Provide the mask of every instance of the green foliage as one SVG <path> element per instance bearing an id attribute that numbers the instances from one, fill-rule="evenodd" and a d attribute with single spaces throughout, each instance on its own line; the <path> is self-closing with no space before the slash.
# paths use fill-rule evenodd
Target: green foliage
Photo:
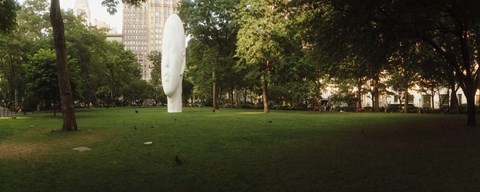
<path id="1" fill-rule="evenodd" d="M 154 96 L 157 95 L 157 90 L 147 82 L 143 80 L 138 79 L 125 85 L 121 91 L 124 96 L 124 102 L 129 105 L 133 104 L 137 104 L 141 105 L 142 104 L 144 100 L 148 99 L 155 98 Z"/>
<path id="2" fill-rule="evenodd" d="M 10 33 L 6 34 L 0 34 L 0 81 L 5 81 L 7 86 L 3 90 L 6 96 L 10 100 L 15 101 L 15 106 L 18 106 L 20 101 L 18 100 L 24 95 L 25 91 L 25 86 L 24 71 L 21 65 L 27 60 L 31 44 L 27 41 L 23 39 L 21 35 L 17 33 Z"/>
<path id="3" fill-rule="evenodd" d="M 258 1 L 242 0 L 238 6 L 238 21 L 240 28 L 237 38 L 237 55 L 241 60 L 242 62 L 248 65 L 261 66 L 267 62 L 276 63 L 282 61 L 284 47 L 281 46 L 281 42 L 286 34 L 285 27 L 286 21 L 285 16 L 286 15 L 279 11 L 282 1 L 272 1 L 272 2 L 264 0 Z M 263 70 L 263 66 L 259 69 Z"/>
<path id="4" fill-rule="evenodd" d="M 0 26 L 0 33 L 4 33 L 12 30 L 16 25 L 16 11 L 19 7 L 16 1 L 14 0 L 0 0 L 0 21 L 1 19 Z"/>
<path id="5" fill-rule="evenodd" d="M 27 98 L 36 100 L 40 98 L 40 101 L 46 101 L 47 104 L 52 103 L 58 103 L 60 98 L 59 94 L 58 81 L 56 63 L 56 58 L 55 51 L 51 49 L 39 49 L 23 66 L 25 73 L 26 89 L 29 94 Z M 81 80 L 79 76 L 80 70 L 77 65 L 69 65 L 71 87 L 75 94 L 75 95 L 79 95 L 77 87 L 81 87 Z"/>
<path id="6" fill-rule="evenodd" d="M 27 39 L 32 41 L 36 41 L 46 39 L 48 35 L 52 32 L 51 25 L 49 22 L 49 0 L 25 0 L 25 2 L 21 5 L 21 9 L 17 13 L 17 18 L 18 28 L 17 26 L 18 33 L 21 33 L 23 37 Z"/>
<path id="7" fill-rule="evenodd" d="M 351 81 L 350 84 L 344 81 L 344 82 L 340 83 L 336 92 L 329 96 L 329 101 L 331 105 L 341 107 L 347 107 L 348 111 L 353 111 L 356 107 L 356 105 L 359 100 L 360 99 L 356 97 L 358 96 L 353 92 L 353 87 L 355 86 L 351 86 Z"/>
<path id="8" fill-rule="evenodd" d="M 112 101 L 117 99 L 118 97 L 122 96 L 121 89 L 125 86 L 134 81 L 140 78 L 140 72 L 136 57 L 132 51 L 128 51 L 123 48 L 123 45 L 115 42 L 111 43 L 107 43 L 106 55 L 104 55 L 101 61 L 104 65 L 102 69 L 99 77 L 107 87 L 111 90 L 109 99 Z"/>
<path id="9" fill-rule="evenodd" d="M 161 82 L 161 60 L 162 56 L 161 52 L 157 51 L 152 51 L 148 56 L 148 58 L 152 64 L 152 68 L 151 77 L 152 78 L 150 83 L 155 87 L 158 89 L 160 89 L 162 85 Z"/>
<path id="10" fill-rule="evenodd" d="M 104 30 L 85 26 L 80 17 L 75 16 L 71 10 L 63 13 L 65 28 L 66 41 L 70 79 L 76 101 L 82 103 L 110 102 L 116 101 L 124 96 L 121 90 L 130 82 L 134 82 L 140 79 L 137 61 L 133 53 L 129 51 L 125 51 L 123 45 L 119 43 L 111 43 L 106 41 L 106 35 Z M 38 74 L 36 68 L 48 69 L 45 58 L 34 57 L 35 54 L 46 55 L 45 50 L 53 50 L 53 42 L 48 13 L 49 2 L 45 0 L 34 1 L 26 0 L 17 14 L 18 25 L 12 33 L 0 35 L 0 81 L 2 81 L 1 95 L 7 99 L 20 101 L 23 97 L 26 104 L 36 106 L 42 99 L 52 101 L 54 96 L 58 91 L 47 92 L 43 89 L 53 89 L 54 84 L 34 82 L 54 78 L 55 73 Z M 37 78 L 38 75 L 44 75 L 44 78 Z M 106 98 L 104 92 L 109 90 Z M 24 87 L 30 87 L 26 92 Z M 28 68 L 29 72 L 23 72 Z M 150 98 L 154 98 L 153 93 Z"/>
<path id="11" fill-rule="evenodd" d="M 37 51 L 29 61 L 29 63 L 24 65 L 25 71 L 25 76 L 27 84 L 27 89 L 31 97 L 37 97 L 50 103 L 55 103 L 59 101 L 59 94 L 57 73 L 56 64 L 56 58 L 55 51 L 48 49 L 41 49 Z"/>
<path id="12" fill-rule="evenodd" d="M 107 8 L 107 12 L 111 14 L 115 14 L 117 11 L 117 6 L 118 6 L 120 1 L 118 0 L 103 0 L 101 5 Z M 138 6 L 142 3 L 147 1 L 145 0 L 123 0 L 121 1 L 125 4 L 136 6 Z"/>
<path id="13" fill-rule="evenodd" d="M 236 38 L 238 30 L 238 25 L 235 20 L 234 15 L 237 11 L 236 6 L 239 0 L 203 0 L 195 1 L 183 0 L 179 11 L 180 16 L 186 25 L 186 33 L 192 38 L 189 42 L 187 58 L 187 69 L 185 78 L 194 84 L 194 95 L 198 97 L 207 97 L 212 98 L 212 84 L 214 83 L 221 89 L 225 90 L 238 88 L 241 84 L 241 73 L 237 73 L 237 71 L 233 70 L 237 60 L 234 56 L 236 47 Z"/>

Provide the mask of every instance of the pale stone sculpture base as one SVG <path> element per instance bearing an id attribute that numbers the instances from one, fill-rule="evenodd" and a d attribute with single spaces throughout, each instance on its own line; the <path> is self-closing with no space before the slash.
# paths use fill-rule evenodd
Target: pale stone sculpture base
<path id="1" fill-rule="evenodd" d="M 182 112 L 182 103 L 181 92 L 180 94 L 176 94 L 175 97 L 167 97 L 167 108 L 168 108 L 167 112 L 172 113 L 178 113 Z"/>

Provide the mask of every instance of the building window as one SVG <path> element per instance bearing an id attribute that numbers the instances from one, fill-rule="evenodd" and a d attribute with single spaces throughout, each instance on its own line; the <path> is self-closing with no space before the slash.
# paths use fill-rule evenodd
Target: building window
<path id="1" fill-rule="evenodd" d="M 448 107 L 449 105 L 449 98 L 447 94 L 440 94 L 440 107 L 446 107 L 444 106 Z"/>
<path id="2" fill-rule="evenodd" d="M 432 96 L 430 95 L 422 95 L 422 107 L 425 108 L 430 108 L 432 107 L 431 102 Z"/>

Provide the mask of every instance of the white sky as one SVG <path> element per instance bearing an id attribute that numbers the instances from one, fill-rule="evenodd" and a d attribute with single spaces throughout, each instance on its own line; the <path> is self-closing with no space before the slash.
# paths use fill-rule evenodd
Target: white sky
<path id="1" fill-rule="evenodd" d="M 102 0 L 88 0 L 90 11 L 91 18 L 90 22 L 94 23 L 95 19 L 106 22 L 112 28 L 116 31 L 120 33 L 121 33 L 122 25 L 122 16 L 123 6 L 120 0 L 120 4 L 117 7 L 117 13 L 113 15 L 110 15 L 107 11 L 106 7 L 102 7 L 101 3 L 103 1 Z M 60 0 L 60 6 L 64 9 L 68 10 L 69 9 L 73 9 L 75 0 Z M 26 0 L 17 0 L 18 2 L 22 3 Z"/>

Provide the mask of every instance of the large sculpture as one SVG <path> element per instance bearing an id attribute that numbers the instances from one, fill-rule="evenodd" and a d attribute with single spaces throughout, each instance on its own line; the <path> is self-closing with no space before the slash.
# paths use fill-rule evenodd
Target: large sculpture
<path id="1" fill-rule="evenodd" d="M 162 79 L 163 90 L 167 97 L 167 104 L 169 113 L 175 113 L 182 112 L 182 85 L 183 75 L 185 67 L 185 34 L 182 22 L 180 18 L 175 14 L 171 14 L 168 18 L 165 24 L 163 32 L 162 45 L 161 77 Z"/>

